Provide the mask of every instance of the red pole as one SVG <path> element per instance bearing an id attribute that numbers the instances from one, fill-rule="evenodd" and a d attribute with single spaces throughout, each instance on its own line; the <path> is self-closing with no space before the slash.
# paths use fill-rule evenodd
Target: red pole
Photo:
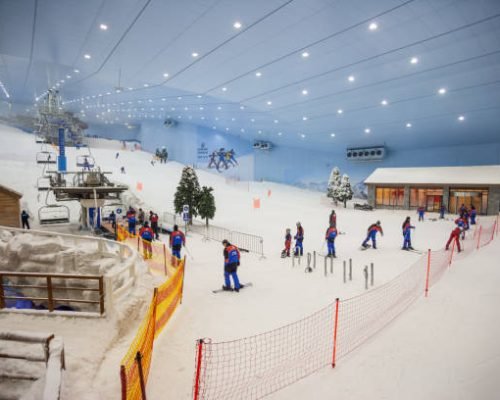
<path id="1" fill-rule="evenodd" d="M 499 230 L 499 217 L 497 214 L 496 223 L 497 221 L 496 228 L 496 232 L 498 238 Z"/>
<path id="2" fill-rule="evenodd" d="M 198 400 L 199 397 L 200 381 L 201 370 L 202 356 L 203 343 L 204 343 L 203 339 L 199 339 L 197 342 L 198 349 L 197 356 L 196 376 L 195 378 L 194 399 L 194 400 Z"/>
<path id="3" fill-rule="evenodd" d="M 137 240 L 137 250 L 139 253 L 140 249 L 140 239 L 138 235 Z"/>
<path id="4" fill-rule="evenodd" d="M 457 240 L 460 240 L 458 239 L 460 238 L 456 237 L 452 244 L 452 248 L 449 260 L 449 265 L 447 266 L 451 267 L 452 260 L 454 252 L 455 245 Z"/>
<path id="5" fill-rule="evenodd" d="M 336 298 L 335 307 L 335 316 L 334 329 L 333 346 L 332 367 L 333 368 L 335 367 L 336 363 L 336 357 L 337 337 L 338 320 L 339 302 L 339 298 Z"/>
<path id="6" fill-rule="evenodd" d="M 497 221 L 495 220 L 492 233 L 490 241 L 492 241 L 494 238 L 494 236 L 497 224 Z"/>
<path id="7" fill-rule="evenodd" d="M 127 398 L 127 379 L 126 377 L 125 366 L 121 364 L 120 369 L 121 386 L 122 400 L 126 400 Z"/>
<path id="8" fill-rule="evenodd" d="M 166 277 L 167 275 L 167 269 L 166 252 L 166 247 L 165 243 L 163 243 L 163 247 L 164 263 L 164 271 Z"/>
<path id="9" fill-rule="evenodd" d="M 428 249 L 427 268 L 426 276 L 425 295 L 426 298 L 428 296 L 429 280 L 430 271 L 431 261 L 431 251 L 432 250 Z"/>
<path id="10" fill-rule="evenodd" d="M 477 249 L 479 249 L 480 245 L 480 241 L 482 229 L 482 225 L 479 227 L 479 231 L 477 245 Z"/>

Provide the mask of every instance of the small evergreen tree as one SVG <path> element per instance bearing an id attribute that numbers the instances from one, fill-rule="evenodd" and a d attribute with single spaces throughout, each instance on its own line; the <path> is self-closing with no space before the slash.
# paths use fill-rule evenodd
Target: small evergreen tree
<path id="1" fill-rule="evenodd" d="M 209 187 L 203 186 L 199 194 L 198 201 L 198 209 L 200 216 L 206 220 L 206 225 L 209 226 L 209 219 L 213 219 L 216 210 L 215 201 L 213 194 L 212 195 L 213 188 Z"/>
<path id="2" fill-rule="evenodd" d="M 349 176 L 345 173 L 342 177 L 342 180 L 340 185 L 333 194 L 333 195 L 336 200 L 344 203 L 344 208 L 346 208 L 346 205 L 347 201 L 352 199 L 353 195 L 353 191 L 349 180 Z"/>
<path id="3" fill-rule="evenodd" d="M 328 184 L 327 193 L 327 197 L 328 197 L 332 198 L 335 203 L 336 206 L 337 204 L 337 199 L 334 195 L 334 194 L 340 186 L 341 184 L 341 180 L 340 171 L 338 167 L 334 167 L 331 172 Z"/>
<path id="4" fill-rule="evenodd" d="M 192 224 L 192 218 L 198 216 L 198 199 L 200 191 L 200 187 L 196 173 L 192 167 L 187 166 L 183 169 L 181 178 L 174 197 L 174 204 L 175 212 L 179 214 L 183 212 L 183 205 L 189 205 L 190 211 L 190 217 L 189 224 Z"/>

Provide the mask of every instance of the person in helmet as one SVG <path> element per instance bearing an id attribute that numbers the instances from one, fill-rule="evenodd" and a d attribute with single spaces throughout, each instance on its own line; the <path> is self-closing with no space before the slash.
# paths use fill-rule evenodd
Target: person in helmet
<path id="1" fill-rule="evenodd" d="M 298 255 L 302 256 L 303 254 L 303 249 L 304 231 L 303 227 L 302 227 L 300 222 L 296 222 L 297 229 L 295 237 L 294 235 L 295 243 L 295 250 L 294 254 L 297 256 Z"/>
<path id="2" fill-rule="evenodd" d="M 368 230 L 367 231 L 367 236 L 365 240 L 363 241 L 362 246 L 363 248 L 367 248 L 369 247 L 368 242 L 371 238 L 373 250 L 374 249 L 376 249 L 376 236 L 377 232 L 380 232 L 383 237 L 383 230 L 381 226 L 381 222 L 377 220 L 377 222 L 369 226 Z"/>
<path id="3" fill-rule="evenodd" d="M 170 246 L 172 249 L 172 255 L 178 258 L 179 260 L 181 257 L 181 249 L 184 244 L 185 246 L 185 236 L 182 231 L 179 230 L 178 225 L 174 225 L 173 230 L 170 236 Z"/>
<path id="4" fill-rule="evenodd" d="M 222 287 L 223 290 L 228 291 L 233 291 L 238 292 L 242 286 L 239 281 L 237 273 L 237 269 L 240 264 L 240 254 L 239 250 L 236 246 L 231 244 L 228 240 L 224 239 L 222 243 L 224 247 L 223 253 L 224 259 L 224 279 L 225 283 Z M 234 285 L 234 290 L 231 286 L 230 280 L 230 276 L 232 277 Z"/>

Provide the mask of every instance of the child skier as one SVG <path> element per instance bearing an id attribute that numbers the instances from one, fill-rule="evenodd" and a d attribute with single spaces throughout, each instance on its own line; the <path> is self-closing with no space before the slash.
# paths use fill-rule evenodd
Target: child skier
<path id="1" fill-rule="evenodd" d="M 128 226 L 128 230 L 130 235 L 136 235 L 136 222 L 135 213 L 127 213 Z"/>
<path id="2" fill-rule="evenodd" d="M 454 241 L 455 241 L 457 248 L 458 252 L 462 251 L 461 250 L 460 241 L 460 235 L 462 231 L 462 229 L 458 226 L 456 227 L 455 227 L 451 233 L 448 241 L 445 248 L 447 250 L 449 250 L 449 246 L 453 240 Z"/>
<path id="3" fill-rule="evenodd" d="M 298 255 L 302 256 L 303 254 L 303 249 L 304 231 L 303 227 L 302 227 L 300 222 L 297 222 L 296 227 L 297 225 L 297 231 L 295 237 L 294 235 L 295 243 L 295 250 L 294 255 Z"/>
<path id="4" fill-rule="evenodd" d="M 140 229 L 139 234 L 142 240 L 144 256 L 144 259 L 151 259 L 152 257 L 152 245 L 151 243 L 153 239 L 153 232 L 151 228 L 149 227 L 148 222 L 144 222 L 144 226 Z"/>
<path id="5" fill-rule="evenodd" d="M 367 244 L 371 238 L 373 250 L 374 249 L 376 249 L 376 236 L 377 232 L 380 232 L 383 237 L 383 229 L 382 229 L 380 221 L 377 221 L 377 222 L 369 226 L 366 239 L 365 239 L 362 244 L 363 250 L 371 246 Z"/>
<path id="6" fill-rule="evenodd" d="M 476 223 L 476 218 L 477 212 L 475 208 L 476 207 L 472 205 L 471 207 L 470 216 L 470 223 L 471 225 L 475 225 Z"/>
<path id="7" fill-rule="evenodd" d="M 336 227 L 337 219 L 337 218 L 336 214 L 334 210 L 332 210 L 330 215 L 329 218 L 329 222 L 330 228 L 331 226 Z"/>
<path id="8" fill-rule="evenodd" d="M 290 228 L 287 228 L 286 230 L 285 241 L 285 248 L 282 250 L 281 255 L 282 258 L 289 257 L 290 257 L 291 240 L 292 240 L 291 232 Z"/>
<path id="9" fill-rule="evenodd" d="M 404 240 L 402 250 L 414 250 L 414 249 L 411 245 L 411 229 L 415 229 L 415 227 L 411 225 L 410 219 L 409 215 L 404 222 L 402 226 Z"/>
<path id="10" fill-rule="evenodd" d="M 335 239 L 337 235 L 337 230 L 335 226 L 334 225 L 330 225 L 326 232 L 325 239 L 327 240 L 328 254 L 327 256 L 330 257 L 336 258 L 335 245 Z"/>
<path id="11" fill-rule="evenodd" d="M 177 225 L 174 225 L 173 230 L 170 236 L 170 248 L 172 248 L 172 255 L 178 258 L 179 260 L 181 257 L 181 249 L 184 244 L 185 247 L 185 237 L 182 231 L 180 231 Z"/>
<path id="12" fill-rule="evenodd" d="M 418 221 L 421 222 L 419 221 L 424 221 L 424 217 L 425 209 L 423 206 L 419 206 L 421 207 L 418 207 L 417 211 L 418 215 Z"/>

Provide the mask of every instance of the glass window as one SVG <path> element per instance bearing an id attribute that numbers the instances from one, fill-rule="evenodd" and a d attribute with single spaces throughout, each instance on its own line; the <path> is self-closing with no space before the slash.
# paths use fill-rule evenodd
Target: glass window
<path id="1" fill-rule="evenodd" d="M 384 188 L 376 187 L 376 206 L 383 206 L 402 207 L 404 203 L 404 188 L 400 187 L 401 188 Z"/>
<path id="2" fill-rule="evenodd" d="M 435 211 L 435 208 L 439 209 L 440 204 L 442 200 L 443 193 L 443 189 L 433 188 L 410 188 L 410 207 L 425 207 L 430 211 Z"/>
<path id="3" fill-rule="evenodd" d="M 460 208 L 463 204 L 470 209 L 473 204 L 479 214 L 485 214 L 487 211 L 488 193 L 488 189 L 473 189 L 469 188 L 465 189 L 457 188 L 450 189 L 450 196 L 449 213 L 458 213 Z"/>

